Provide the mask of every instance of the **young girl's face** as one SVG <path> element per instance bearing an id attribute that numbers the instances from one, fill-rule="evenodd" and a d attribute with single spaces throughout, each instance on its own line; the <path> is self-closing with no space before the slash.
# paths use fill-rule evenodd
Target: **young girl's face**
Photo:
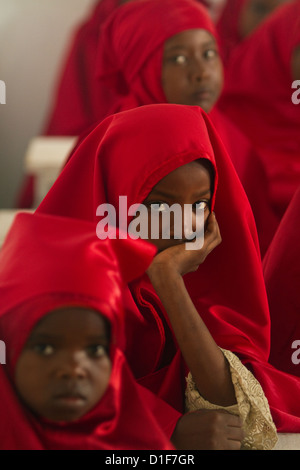
<path id="1" fill-rule="evenodd" d="M 194 161 L 176 169 L 163 178 L 159 182 L 153 189 L 143 203 L 148 209 L 148 227 L 151 227 L 151 211 L 158 211 L 162 213 L 166 210 L 166 205 L 171 206 L 174 204 L 179 204 L 181 208 L 182 220 L 182 232 L 184 235 L 184 205 L 191 205 L 193 208 L 192 222 L 194 231 L 196 227 L 196 218 L 195 216 L 196 210 L 200 205 L 204 210 L 204 224 L 210 214 L 210 205 L 212 194 L 212 188 L 213 172 L 209 162 L 201 164 L 199 161 Z M 152 243 L 161 251 L 167 248 L 186 241 L 184 238 L 180 239 L 174 238 L 175 231 L 174 220 L 171 216 L 170 233 L 170 239 L 162 239 L 161 236 L 157 239 L 151 237 L 151 233 L 149 230 L 148 240 Z"/>
<path id="2" fill-rule="evenodd" d="M 223 84 L 223 66 L 220 58 L 216 41 L 212 35 L 205 30 L 201 29 L 194 29 L 184 31 L 172 37 L 165 42 L 164 49 L 162 73 L 162 85 L 166 99 L 169 103 L 199 106 L 206 112 L 210 111 L 218 99 L 222 90 Z"/>
<path id="3" fill-rule="evenodd" d="M 36 325 L 26 343 L 16 365 L 15 384 L 20 397 L 33 412 L 42 417 L 55 421 L 73 421 L 79 418 L 92 409 L 103 396 L 108 385 L 111 371 L 111 362 L 108 354 L 109 340 L 108 325 L 104 318 L 99 314 L 92 310 L 75 307 L 52 311 Z"/>

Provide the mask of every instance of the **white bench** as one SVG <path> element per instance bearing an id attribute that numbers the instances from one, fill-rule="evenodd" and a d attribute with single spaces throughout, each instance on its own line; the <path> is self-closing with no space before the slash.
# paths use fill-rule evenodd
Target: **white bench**
<path id="1" fill-rule="evenodd" d="M 278 433 L 278 441 L 274 449 L 272 450 L 300 450 L 300 433 Z"/>
<path id="2" fill-rule="evenodd" d="M 25 154 L 24 165 L 24 169 L 26 174 L 34 176 L 34 200 L 33 207 L 37 207 L 52 186 L 64 165 L 70 153 L 77 141 L 77 137 L 48 137 L 40 136 L 34 138 L 30 141 Z"/>

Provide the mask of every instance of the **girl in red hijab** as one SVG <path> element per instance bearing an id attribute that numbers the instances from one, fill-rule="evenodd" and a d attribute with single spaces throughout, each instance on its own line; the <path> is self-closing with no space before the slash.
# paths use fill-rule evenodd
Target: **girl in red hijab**
<path id="1" fill-rule="evenodd" d="M 94 224 L 60 217 L 24 213 L 17 216 L 0 253 L 0 336 L 6 347 L 6 364 L 0 366 L 1 384 L 1 397 L 0 448 L 7 450 L 45 450 L 174 449 L 151 411 L 156 410 L 169 433 L 173 430 L 180 415 L 145 389 L 137 385 L 124 358 L 124 326 L 122 292 L 125 282 L 141 275 L 151 262 L 155 251 L 149 244 L 130 240 L 112 240 L 100 241 L 96 236 Z"/>
<path id="2" fill-rule="evenodd" d="M 215 27 L 206 9 L 194 0 L 137 0 L 120 7 L 103 26 L 99 43 L 99 51 L 97 64 L 99 77 L 104 86 L 110 86 L 114 91 L 124 89 L 123 95 L 119 94 L 119 98 L 112 102 L 110 113 L 152 103 L 171 103 L 197 105 L 209 114 L 227 149 L 245 189 L 253 209 L 259 235 L 261 250 L 264 254 L 270 236 L 269 231 L 274 224 L 273 220 L 274 216 L 269 207 L 265 192 L 266 178 L 263 166 L 246 137 L 226 118 L 226 110 L 220 112 L 216 105 L 223 88 L 223 67 L 219 54 Z"/>
<path id="3" fill-rule="evenodd" d="M 299 322 L 300 300 L 299 286 L 300 282 L 300 248 L 299 244 L 300 234 L 300 187 L 295 194 L 280 224 L 268 251 L 264 259 L 264 274 L 270 307 L 271 321 L 271 345 L 270 362 L 280 369 L 295 375 L 300 376 L 299 354 L 300 344 L 300 328 Z"/>
<path id="4" fill-rule="evenodd" d="M 299 107 L 292 100 L 294 90 L 291 85 L 300 78 L 296 60 L 300 64 L 299 48 L 300 44 L 300 0 L 294 0 L 279 8 L 245 41 L 235 50 L 227 69 L 225 87 L 218 106 L 225 111 L 231 120 L 239 125 L 242 130 L 252 141 L 259 154 L 267 176 L 265 190 L 268 196 L 275 220 L 271 235 L 272 237 L 291 199 L 299 185 L 300 177 L 300 116 Z"/>
<path id="5" fill-rule="evenodd" d="M 207 202 L 211 210 L 215 212 L 222 241 L 202 262 L 195 252 L 194 270 L 183 275 L 186 289 L 195 308 L 218 347 L 234 353 L 258 381 L 249 396 L 251 401 L 254 390 L 261 386 L 269 403 L 273 419 L 279 432 L 300 432 L 300 413 L 298 397 L 300 383 L 298 378 L 278 371 L 268 363 L 270 344 L 270 319 L 259 253 L 255 224 L 248 200 L 224 147 L 205 113 L 198 107 L 167 104 L 159 104 L 140 107 L 110 116 L 95 128 L 79 145 L 58 179 L 40 206 L 37 211 L 89 220 L 97 222 L 105 204 L 110 204 L 116 211 L 116 223 L 122 225 L 127 214 L 122 196 L 126 196 L 127 206 L 164 200 L 153 194 L 163 179 L 179 168 L 200 159 L 208 160 L 213 171 L 213 182 Z M 127 297 L 126 312 L 127 358 L 137 380 L 153 391 L 179 411 L 183 411 L 185 386 L 183 382 L 186 375 L 177 341 L 182 345 L 179 331 L 166 312 L 161 299 L 163 293 L 157 294 L 147 276 L 131 284 Z M 262 412 L 264 433 L 272 431 L 272 424 Z M 179 198 L 174 190 L 178 187 L 171 183 L 173 190 L 173 203 Z M 177 246 L 167 246 L 163 251 L 183 249 Z M 217 230 L 216 220 L 211 216 L 213 231 Z M 218 375 L 214 369 L 209 381 Z M 251 403 L 250 409 L 261 409 Z M 199 194 L 192 197 L 199 201 Z"/>

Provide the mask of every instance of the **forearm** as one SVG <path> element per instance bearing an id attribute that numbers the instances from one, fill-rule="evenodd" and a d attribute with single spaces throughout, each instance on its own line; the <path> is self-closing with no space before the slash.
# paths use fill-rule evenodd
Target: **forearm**
<path id="1" fill-rule="evenodd" d="M 165 270 L 155 269 L 148 272 L 151 281 L 165 308 L 171 323 L 176 338 L 184 358 L 200 393 L 207 400 L 218 405 L 225 406 L 229 406 L 236 403 L 235 395 L 228 363 L 220 349 L 213 339 L 210 333 L 196 309 L 186 289 L 182 276 L 171 272 L 167 274 Z"/>

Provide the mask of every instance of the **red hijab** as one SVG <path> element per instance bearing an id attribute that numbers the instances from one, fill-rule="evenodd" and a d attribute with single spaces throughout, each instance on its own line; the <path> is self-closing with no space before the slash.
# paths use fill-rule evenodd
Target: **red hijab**
<path id="1" fill-rule="evenodd" d="M 300 376 L 300 367 L 297 361 L 300 358 L 295 349 L 299 349 L 300 344 L 294 349 L 292 347 L 293 341 L 300 341 L 300 320 L 299 316 L 300 308 L 300 291 L 299 291 L 300 279 L 300 186 L 292 200 L 280 224 L 268 251 L 264 259 L 264 274 L 269 301 L 271 318 L 271 347 L 270 362 L 280 369 L 298 376 Z M 296 355 L 296 361 L 291 359 L 294 352 Z"/>
<path id="2" fill-rule="evenodd" d="M 300 0 L 295 0 L 277 8 L 275 12 L 246 40 L 235 50 L 227 69 L 225 87 L 219 105 L 222 110 L 226 111 L 228 117 L 239 126 L 242 130 L 251 140 L 259 153 L 267 175 L 267 192 L 277 219 L 277 226 L 299 184 L 300 178 L 300 116 L 299 107 L 292 102 L 292 85 L 291 60 L 293 52 L 300 43 Z"/>
<path id="3" fill-rule="evenodd" d="M 95 225 L 87 222 L 40 214 L 18 214 L 0 253 L 0 293 L 1 297 L 0 318 L 0 338 L 6 343 L 7 365 L 0 366 L 1 383 L 0 422 L 0 448 L 7 450 L 38 450 L 147 449 L 173 449 L 171 444 L 152 414 L 156 412 L 170 433 L 180 415 L 171 408 L 145 389 L 137 385 L 127 365 L 122 351 L 125 347 L 122 291 L 126 282 L 142 274 L 151 262 L 155 250 L 148 243 L 129 240 L 114 240 L 100 241 L 96 236 Z M 57 423 L 34 416 L 18 399 L 14 386 L 14 370 L 17 359 L 30 332 L 38 320 L 55 308 L 75 304 L 96 310 L 110 321 L 112 336 L 110 350 L 112 369 L 109 385 L 104 395 L 97 405 L 83 417 L 72 423 Z"/>
<path id="4" fill-rule="evenodd" d="M 223 242 L 209 256 L 196 272 L 185 276 L 185 282 L 194 303 L 218 345 L 234 351 L 259 380 L 269 401 L 274 419 L 280 431 L 300 432 L 299 379 L 280 372 L 268 364 L 270 341 L 270 321 L 255 224 L 248 200 L 225 149 L 209 119 L 199 107 L 168 104 L 157 104 L 137 108 L 110 116 L 97 126 L 81 143 L 37 211 L 97 221 L 96 210 L 99 204 L 110 203 L 119 211 L 119 195 L 127 195 L 129 205 L 142 202 L 157 183 L 165 176 L 180 166 L 200 158 L 209 158 L 215 169 L 215 190 L 212 203 L 220 228 Z M 127 358 L 136 378 L 178 410 L 183 411 L 184 372 L 181 356 L 169 325 L 167 316 L 148 279 L 145 275 L 143 280 L 131 283 L 127 298 L 126 314 Z"/>

